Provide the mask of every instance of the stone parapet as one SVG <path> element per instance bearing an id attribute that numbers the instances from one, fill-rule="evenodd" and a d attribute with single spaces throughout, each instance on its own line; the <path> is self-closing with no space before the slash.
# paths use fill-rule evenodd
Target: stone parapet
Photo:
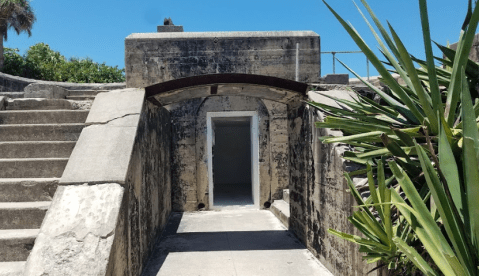
<path id="1" fill-rule="evenodd" d="M 3 73 L 0 72 L 0 92 L 19 92 L 23 91 L 29 85 L 34 83 L 38 83 L 47 86 L 58 86 L 70 90 L 110 90 L 121 89 L 126 87 L 126 83 L 69 83 L 65 82 L 45 81 L 38 80 L 15 76 Z"/>
<path id="2" fill-rule="evenodd" d="M 291 80 L 295 80 L 297 43 L 299 46 L 298 51 L 299 81 L 308 83 L 320 81 L 320 36 L 313 31 L 278 31 L 276 32 L 175 32 L 153 33 L 137 33 L 129 35 L 125 40 L 125 56 L 127 87 L 144 87 L 158 83 L 176 79 L 207 74 L 226 73 L 236 73 L 272 76 Z"/>

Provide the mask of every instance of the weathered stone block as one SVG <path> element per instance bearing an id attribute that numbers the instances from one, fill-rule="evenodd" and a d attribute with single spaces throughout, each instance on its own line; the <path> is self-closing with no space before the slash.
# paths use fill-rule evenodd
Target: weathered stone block
<path id="1" fill-rule="evenodd" d="M 110 250 L 115 236 L 115 230 L 124 193 L 124 188 L 118 184 L 103 184 L 99 185 L 62 186 L 58 188 L 51 206 L 46 216 L 25 269 L 25 275 L 105 275 L 110 254 Z"/>
<path id="2" fill-rule="evenodd" d="M 347 74 L 327 74 L 324 78 L 324 83 L 329 84 L 348 84 L 349 82 L 349 75 Z"/>
<path id="3" fill-rule="evenodd" d="M 161 25 L 157 26 L 157 32 L 183 32 L 183 26 L 179 25 Z"/>
<path id="4" fill-rule="evenodd" d="M 27 98 L 40 98 L 59 99 L 63 99 L 68 95 L 68 91 L 64 88 L 59 86 L 54 85 L 45 83 L 32 83 L 25 87 L 24 91 L 25 93 L 24 97 Z"/>

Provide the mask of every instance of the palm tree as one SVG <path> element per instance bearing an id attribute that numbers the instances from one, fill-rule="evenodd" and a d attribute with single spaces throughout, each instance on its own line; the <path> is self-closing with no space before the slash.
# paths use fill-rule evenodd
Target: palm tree
<path id="1" fill-rule="evenodd" d="M 28 0 L 0 0 L 0 35 L 2 39 L 0 39 L 0 70 L 3 69 L 4 62 L 4 58 L 3 54 L 4 50 L 3 43 L 4 38 L 6 42 L 8 29 L 13 28 L 18 35 L 22 32 L 27 32 L 30 37 L 31 35 L 31 30 L 34 23 L 36 19 L 32 9 Z"/>

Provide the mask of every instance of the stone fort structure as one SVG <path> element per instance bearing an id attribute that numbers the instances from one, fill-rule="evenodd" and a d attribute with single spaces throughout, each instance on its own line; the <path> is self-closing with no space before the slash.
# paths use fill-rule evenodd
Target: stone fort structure
<path id="1" fill-rule="evenodd" d="M 44 109 L 36 113 L 52 117 L 50 109 L 61 110 L 62 118 L 78 113 L 69 129 L 51 127 L 51 133 L 72 142 L 67 154 L 57 165 L 53 176 L 47 168 L 39 177 L 36 170 L 30 174 L 18 175 L 12 166 L 11 175 L 2 175 L 3 179 L 33 178 L 22 193 L 34 193 L 27 187 L 35 187 L 45 196 L 41 199 L 18 199 L 18 201 L 46 201 L 31 237 L 14 248 L 19 269 L 25 275 L 140 275 L 156 242 L 172 212 L 223 209 L 237 204 L 257 209 L 272 209 L 309 250 L 335 275 L 365 275 L 372 267 L 364 264 L 357 247 L 327 234 L 328 227 L 351 233 L 356 230 L 346 222 L 354 203 L 342 174 L 355 166 L 341 159 L 342 148 L 338 145 L 322 145 L 317 138 L 333 132 L 314 128 L 314 122 L 323 119 L 323 114 L 309 108 L 306 102 L 310 100 L 326 102 L 329 98 L 308 90 L 309 84 L 321 82 L 320 36 L 312 31 L 189 33 L 176 26 L 158 26 L 158 33 L 131 34 L 125 40 L 126 84 L 78 86 L 51 82 L 39 82 L 1 75 L 0 88 L 4 91 L 14 88 L 21 92 L 23 99 L 17 99 L 12 95 L 0 98 L 2 116 L 12 118 L 12 109 Z M 322 90 L 339 97 L 352 98 L 352 94 L 343 87 L 323 85 Z M 0 242 L 0 251 L 9 249 Z M 12 185 L 21 180 L 11 180 Z"/>

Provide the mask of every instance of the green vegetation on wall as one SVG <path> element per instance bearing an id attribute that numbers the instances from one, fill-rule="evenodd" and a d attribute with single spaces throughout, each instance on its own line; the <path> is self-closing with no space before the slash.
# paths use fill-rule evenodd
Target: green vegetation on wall
<path id="1" fill-rule="evenodd" d="M 426 62 L 411 56 L 391 25 L 383 26 L 365 0 L 361 0 L 374 23 L 370 24 L 366 16 L 358 9 L 376 38 L 386 61 L 382 62 L 371 50 L 354 28 L 323 0 L 325 4 L 379 72 L 383 83 L 389 87 L 387 92 L 380 90 L 363 79 L 361 80 L 381 97 L 381 104 L 360 95 L 354 100 L 335 99 L 343 108 L 337 108 L 320 103 L 310 102 L 312 106 L 321 109 L 327 116 L 324 121 L 316 123 L 317 127 L 343 130 L 344 137 L 321 137 L 323 143 L 347 143 L 355 148 L 345 153 L 344 158 L 365 165 L 366 169 L 352 174 L 366 173 L 368 178 L 369 198 L 363 199 L 351 180 L 350 175 L 346 175 L 350 190 L 358 204 L 358 209 L 348 220 L 365 236 L 361 237 L 329 229 L 330 233 L 360 245 L 360 251 L 365 253 L 364 259 L 371 263 L 379 261 L 390 269 L 389 275 L 410 275 L 418 271 L 425 275 L 479 276 L 479 133 L 478 129 L 479 113 L 479 95 L 476 89 L 479 78 L 479 64 L 467 59 L 479 21 L 479 6 L 470 1 L 458 43 L 457 52 L 437 44 L 446 58 L 433 56 L 426 0 L 418 0 L 426 57 Z M 399 74 L 406 85 L 401 85 L 391 75 L 391 71 Z M 435 61 L 440 61 L 445 67 L 435 65 Z"/>
<path id="2" fill-rule="evenodd" d="M 18 49 L 5 48 L 4 55 L 4 67 L 2 72 L 12 75 L 41 80 L 80 83 L 102 83 L 125 82 L 124 69 L 119 69 L 118 66 L 113 67 L 109 66 L 104 63 L 100 64 L 88 58 L 83 59 L 74 57 L 67 59 L 58 52 L 51 49 L 48 44 L 43 43 L 39 43 L 30 47 L 23 57 L 18 53 Z"/>

